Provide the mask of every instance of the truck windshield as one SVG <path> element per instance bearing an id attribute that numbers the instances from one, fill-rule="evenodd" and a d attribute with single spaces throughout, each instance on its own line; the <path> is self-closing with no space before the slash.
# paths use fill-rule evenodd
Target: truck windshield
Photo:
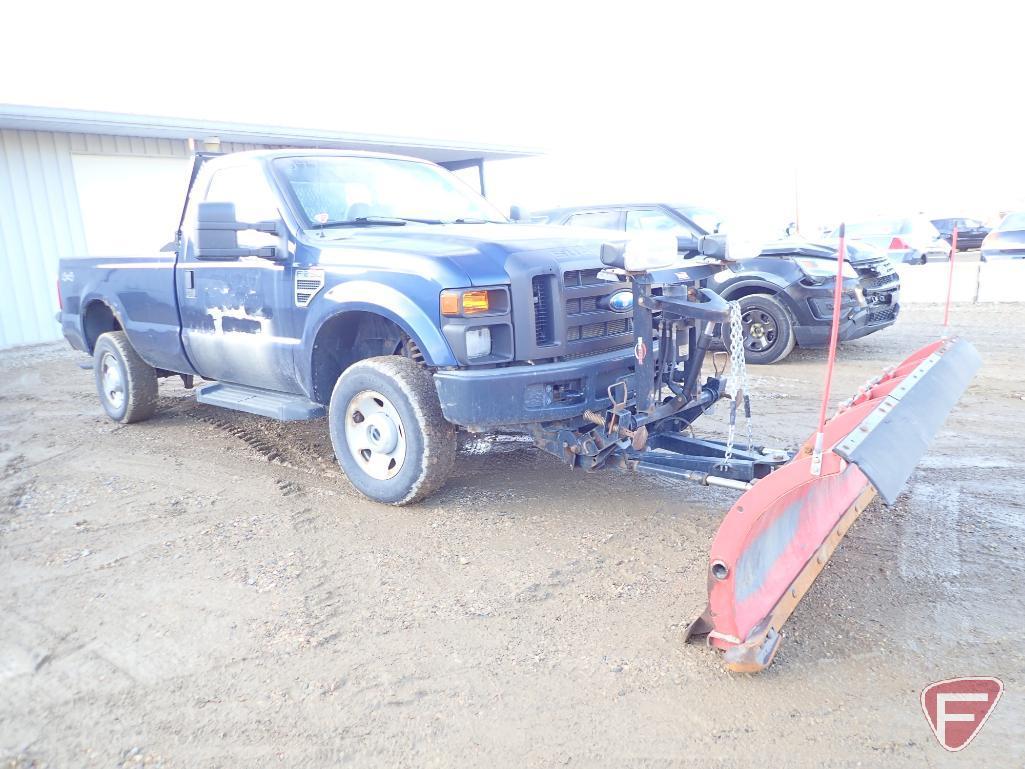
<path id="1" fill-rule="evenodd" d="M 273 164 L 275 172 L 293 199 L 308 227 L 393 223 L 400 224 L 410 221 L 438 223 L 457 222 L 506 221 L 502 214 L 483 198 L 446 170 L 429 163 L 403 159 L 351 156 L 305 156 L 276 159 Z"/>

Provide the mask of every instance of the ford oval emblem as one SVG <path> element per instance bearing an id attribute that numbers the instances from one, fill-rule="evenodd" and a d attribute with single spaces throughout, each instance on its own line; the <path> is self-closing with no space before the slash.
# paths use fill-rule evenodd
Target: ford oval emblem
<path id="1" fill-rule="evenodd" d="M 619 312 L 627 312 L 631 310 L 633 306 L 633 295 L 631 290 L 621 290 L 612 294 L 608 299 L 608 306 L 612 311 Z"/>

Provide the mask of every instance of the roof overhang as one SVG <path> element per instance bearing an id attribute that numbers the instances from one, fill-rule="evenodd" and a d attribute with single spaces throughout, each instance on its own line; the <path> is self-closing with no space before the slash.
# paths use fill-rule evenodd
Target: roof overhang
<path id="1" fill-rule="evenodd" d="M 0 104 L 0 128 L 5 129 L 97 134 L 186 140 L 193 139 L 201 143 L 212 138 L 225 142 L 374 151 L 415 156 L 437 162 L 449 163 L 467 160 L 491 160 L 535 156 L 544 153 L 536 148 L 483 144 L 471 144 L 455 141 L 415 137 L 355 133 L 329 130 L 215 121 L 29 106 Z"/>

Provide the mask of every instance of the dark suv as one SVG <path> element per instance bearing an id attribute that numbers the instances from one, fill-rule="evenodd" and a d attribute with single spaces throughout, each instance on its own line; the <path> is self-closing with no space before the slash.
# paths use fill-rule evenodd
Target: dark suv
<path id="1" fill-rule="evenodd" d="M 959 251 L 979 249 L 983 241 L 990 231 L 983 223 L 975 219 L 958 217 L 930 220 L 945 240 L 952 241 L 954 226 L 958 228 L 958 237 L 957 246 Z"/>
<path id="2" fill-rule="evenodd" d="M 732 263 L 729 269 L 713 275 L 707 285 L 726 299 L 740 301 L 747 361 L 767 365 L 784 359 L 796 346 L 819 347 L 828 345 L 836 270 L 836 248 L 791 239 L 766 245 L 756 257 Z M 845 274 L 840 341 L 854 340 L 894 324 L 898 313 L 899 278 L 890 260 L 873 247 L 855 242 L 847 244 L 849 265 L 844 267 Z M 650 203 L 582 206 L 535 212 L 532 220 L 552 224 L 593 227 L 630 232 L 667 231 L 685 237 L 706 235 L 721 228 L 718 217 L 710 210 L 695 206 Z"/>

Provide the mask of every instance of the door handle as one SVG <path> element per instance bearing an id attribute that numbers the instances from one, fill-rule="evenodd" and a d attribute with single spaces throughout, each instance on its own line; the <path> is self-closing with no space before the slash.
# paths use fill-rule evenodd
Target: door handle
<path id="1" fill-rule="evenodd" d="M 185 299 L 196 299 L 195 278 L 195 273 L 193 269 L 186 269 L 184 272 Z"/>

